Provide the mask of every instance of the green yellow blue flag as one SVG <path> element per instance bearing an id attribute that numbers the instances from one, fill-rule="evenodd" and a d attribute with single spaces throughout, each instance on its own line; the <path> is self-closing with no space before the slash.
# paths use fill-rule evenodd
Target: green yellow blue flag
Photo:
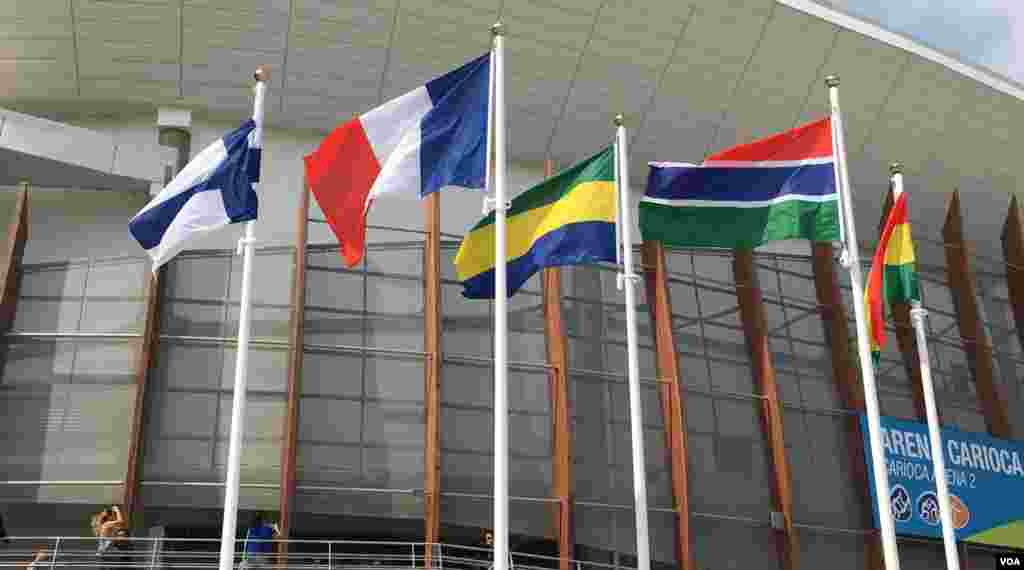
<path id="1" fill-rule="evenodd" d="M 616 261 L 616 195 L 613 145 L 603 151 L 524 192 L 512 200 L 507 216 L 507 288 L 510 297 L 532 276 L 543 267 Z M 495 238 L 494 215 L 493 211 L 473 227 L 464 238 L 455 257 L 457 275 L 464 287 L 463 296 L 476 299 L 494 299 Z"/>

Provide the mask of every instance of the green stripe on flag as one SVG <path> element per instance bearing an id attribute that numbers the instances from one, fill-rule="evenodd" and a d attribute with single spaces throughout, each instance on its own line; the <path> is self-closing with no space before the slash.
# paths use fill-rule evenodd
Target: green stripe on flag
<path id="1" fill-rule="evenodd" d="M 885 265 L 884 277 L 886 301 L 891 305 L 895 303 L 907 303 L 920 300 L 919 284 L 914 262 L 897 265 Z"/>
<path id="2" fill-rule="evenodd" d="M 597 154 L 542 182 L 519 195 L 512 201 L 505 217 L 509 218 L 526 211 L 543 207 L 557 201 L 581 184 L 593 181 L 614 181 L 614 146 L 610 146 Z M 494 223 L 495 217 L 493 211 L 472 227 L 470 232 Z"/>
<path id="3" fill-rule="evenodd" d="M 822 242 L 839 240 L 837 201 L 819 202 L 792 200 L 764 207 L 750 208 L 707 206 L 670 206 L 642 200 L 639 206 L 640 226 L 643 240 L 660 241 L 667 245 L 682 247 L 714 247 L 734 249 L 754 248 L 771 241 L 793 239 L 805 239 Z"/>

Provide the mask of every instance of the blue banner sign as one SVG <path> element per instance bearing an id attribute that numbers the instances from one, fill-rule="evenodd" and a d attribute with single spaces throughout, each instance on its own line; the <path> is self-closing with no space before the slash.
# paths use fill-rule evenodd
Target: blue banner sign
<path id="1" fill-rule="evenodd" d="M 958 540 L 1024 549 L 1024 442 L 995 439 L 984 434 L 941 429 L 942 444 L 955 533 Z M 897 534 L 936 538 L 942 538 L 927 424 L 882 417 L 881 424 L 890 489 L 890 501 Z M 865 442 L 866 460 L 870 466 L 870 446 L 866 416 L 861 415 L 861 429 Z M 869 478 L 875 526 L 878 527 L 878 516 L 873 477 Z"/>

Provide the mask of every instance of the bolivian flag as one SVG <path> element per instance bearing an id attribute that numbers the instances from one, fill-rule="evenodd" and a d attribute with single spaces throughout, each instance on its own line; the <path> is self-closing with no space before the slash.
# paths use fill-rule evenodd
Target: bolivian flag
<path id="1" fill-rule="evenodd" d="M 890 211 L 874 256 L 865 293 L 865 303 L 867 310 L 869 338 L 874 364 L 878 365 L 885 338 L 884 303 L 882 297 L 884 289 L 885 300 L 890 306 L 895 303 L 906 303 L 920 299 L 918 280 L 915 265 L 915 257 L 907 211 L 907 193 L 901 192 L 896 198 L 893 206 Z"/>
<path id="2" fill-rule="evenodd" d="M 616 260 L 615 249 L 616 192 L 614 173 L 614 146 L 610 147 L 590 158 L 524 192 L 512 200 L 507 216 L 507 287 L 509 296 L 513 295 L 530 277 L 543 267 L 592 263 Z M 455 257 L 456 272 L 464 287 L 463 296 L 477 299 L 494 297 L 495 240 L 494 213 L 492 212 L 473 227 L 464 238 Z"/>

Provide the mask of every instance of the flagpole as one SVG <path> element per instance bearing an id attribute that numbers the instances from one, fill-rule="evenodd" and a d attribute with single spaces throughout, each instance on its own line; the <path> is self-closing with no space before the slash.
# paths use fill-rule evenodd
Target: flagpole
<path id="1" fill-rule="evenodd" d="M 500 21 L 491 27 L 493 38 L 492 73 L 494 74 L 493 125 L 494 130 L 495 246 L 494 353 L 495 360 L 494 413 L 494 531 L 493 570 L 508 570 L 508 414 L 507 391 L 507 314 L 506 211 L 508 207 L 506 196 L 506 136 L 505 127 L 503 42 L 506 31 L 505 27 Z"/>
<path id="2" fill-rule="evenodd" d="M 616 183 L 621 215 L 623 273 L 617 274 L 620 287 L 625 286 L 625 295 L 627 334 L 628 384 L 629 389 L 636 537 L 637 545 L 637 570 L 650 570 L 650 561 L 643 419 L 639 381 L 638 360 L 635 286 L 639 280 L 633 269 L 632 224 L 629 190 L 627 140 L 623 117 L 620 113 L 615 117 L 616 133 Z"/>
<path id="3" fill-rule="evenodd" d="M 871 464 L 874 482 L 885 570 L 899 570 L 900 566 L 890 503 L 890 492 L 880 428 L 880 420 L 877 391 L 868 341 L 862 271 L 854 221 L 849 179 L 846 161 L 844 134 L 839 103 L 838 88 L 840 81 L 837 75 L 829 75 L 825 80 L 828 87 L 836 157 L 836 167 L 839 171 L 842 187 L 838 188 L 844 221 L 845 237 L 843 261 L 849 271 L 857 332 L 857 342 L 861 373 L 865 395 L 865 403 L 870 443 Z"/>
<path id="4" fill-rule="evenodd" d="M 244 251 L 234 386 L 227 469 L 225 485 L 224 506 L 219 570 L 232 570 L 234 560 L 240 473 L 240 459 L 245 417 L 248 351 L 250 332 L 252 273 L 252 265 L 254 250 L 254 220 L 245 223 L 245 237 L 238 242 L 239 250 Z M 261 147 L 266 82 L 269 78 L 269 71 L 260 67 L 255 74 L 256 81 L 253 119 L 255 123 L 254 136 L 256 147 Z"/>
<path id="5" fill-rule="evenodd" d="M 931 453 L 938 500 L 941 525 L 947 565 L 947 570 L 959 570 L 959 555 L 954 530 L 947 482 L 943 447 L 931 373 L 928 345 L 925 329 L 925 320 L 927 312 L 918 301 L 914 301 L 910 314 L 915 331 L 921 374 L 922 390 L 924 394 Z M 894 201 L 903 191 L 903 183 L 902 164 L 894 163 L 890 166 Z"/>

